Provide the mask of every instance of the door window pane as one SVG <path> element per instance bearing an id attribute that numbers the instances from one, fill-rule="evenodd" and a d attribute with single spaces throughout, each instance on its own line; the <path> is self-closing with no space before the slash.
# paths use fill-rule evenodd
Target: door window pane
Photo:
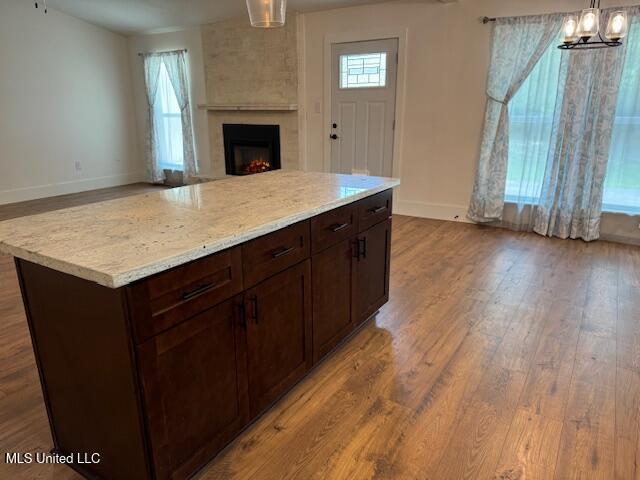
<path id="1" fill-rule="evenodd" d="M 386 86 L 387 54 L 385 51 L 380 53 L 356 54 L 340 55 L 340 88 L 373 88 Z"/>

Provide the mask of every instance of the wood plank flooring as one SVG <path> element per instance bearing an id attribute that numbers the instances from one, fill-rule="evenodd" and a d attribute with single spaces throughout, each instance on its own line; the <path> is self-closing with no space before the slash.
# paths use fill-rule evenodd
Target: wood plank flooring
<path id="1" fill-rule="evenodd" d="M 640 479 L 640 248 L 603 242 L 589 244 L 462 224 L 395 216 L 393 233 L 391 300 L 375 318 L 208 465 L 196 478 L 203 479 L 578 479 Z M 12 260 L 2 256 L 0 266 L 0 451 L 47 451 L 51 441 Z M 0 463 L 0 478 L 27 479 L 73 479 L 78 477 L 65 467 L 48 465 L 10 466 Z"/>
<path id="2" fill-rule="evenodd" d="M 132 195 L 147 193 L 161 189 L 167 189 L 162 185 L 157 185 L 146 183 L 136 183 L 132 184 L 70 194 L 15 203 L 0 205 L 0 221 L 55 210 L 119 198 Z"/>

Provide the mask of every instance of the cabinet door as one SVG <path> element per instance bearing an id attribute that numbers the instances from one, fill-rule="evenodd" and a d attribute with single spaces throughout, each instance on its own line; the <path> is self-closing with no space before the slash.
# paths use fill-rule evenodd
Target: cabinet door
<path id="1" fill-rule="evenodd" d="M 249 421 L 246 367 L 246 340 L 239 313 L 242 298 L 238 297 L 212 308 L 173 328 L 152 338 L 138 347 L 139 369 L 143 388 L 148 430 L 157 479 L 184 478 L 203 465 L 228 443 Z"/>
<path id="2" fill-rule="evenodd" d="M 312 257 L 313 309 L 313 350 L 314 364 L 331 350 L 347 335 L 354 329 L 351 312 L 352 284 L 352 270 L 356 263 L 354 256 L 354 243 L 353 239 L 348 239 Z"/>
<path id="3" fill-rule="evenodd" d="M 248 326 L 247 331 L 248 366 L 250 408 L 252 417 L 256 416 L 303 377 L 312 364 L 310 260 L 307 260 L 270 278 L 245 292 L 245 305 Z"/>
<path id="4" fill-rule="evenodd" d="M 376 225 L 357 236 L 358 259 L 355 267 L 353 293 L 353 317 L 356 325 L 362 323 L 377 311 L 383 305 L 389 300 L 389 277 L 391 234 L 391 218 Z"/>

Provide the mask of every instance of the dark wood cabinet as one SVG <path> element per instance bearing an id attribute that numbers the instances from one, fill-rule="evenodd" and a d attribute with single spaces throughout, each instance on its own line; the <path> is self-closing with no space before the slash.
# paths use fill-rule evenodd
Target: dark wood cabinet
<path id="1" fill-rule="evenodd" d="M 357 261 L 355 257 L 355 243 L 353 239 L 346 239 L 340 243 L 317 254 L 312 257 L 313 309 L 313 352 L 314 362 L 317 362 L 328 353 L 353 330 L 354 326 L 351 315 L 353 272 Z"/>
<path id="2" fill-rule="evenodd" d="M 350 238 L 358 232 L 358 219 L 356 206 L 350 204 L 330 211 L 312 218 L 311 223 L 312 253 L 313 255 L 344 240 Z"/>
<path id="3" fill-rule="evenodd" d="M 391 238 L 391 218 L 384 221 L 359 234 L 356 238 L 357 259 L 354 271 L 352 313 L 354 322 L 358 325 L 366 320 L 388 301 L 389 293 L 390 246 Z"/>
<path id="4" fill-rule="evenodd" d="M 249 421 L 246 362 L 246 339 L 240 315 L 241 297 L 225 302 L 198 315 L 174 328 L 156 336 L 138 347 L 139 369 L 147 418 L 148 432 L 156 478 L 184 478 L 203 465 L 239 432 Z"/>
<path id="5" fill-rule="evenodd" d="M 311 280 L 309 259 L 253 287 L 245 293 L 245 309 L 247 322 L 248 370 L 251 417 L 256 416 L 303 377 L 312 364 L 311 323 Z"/>
<path id="6" fill-rule="evenodd" d="M 242 292 L 243 288 L 241 247 L 235 247 L 230 249 L 154 276 L 130 286 L 127 290 L 133 318 L 134 333 L 138 344 L 147 339 L 209 308 Z"/>
<path id="7" fill-rule="evenodd" d="M 242 429 L 305 376 L 311 368 L 388 301 L 392 191 L 385 191 L 321 214 L 228 249 L 114 289 L 23 260 L 16 261 L 56 451 L 65 454 L 76 452 L 101 452 L 101 462 L 94 465 L 69 465 L 89 478 L 115 478 L 143 480 L 187 479 L 223 449 Z"/>
<path id="8" fill-rule="evenodd" d="M 303 221 L 243 244 L 242 249 L 242 258 L 245 289 L 250 287 L 308 258 L 310 253 L 310 221 Z"/>
<path id="9" fill-rule="evenodd" d="M 368 197 L 362 200 L 355 205 L 358 213 L 358 222 L 360 231 L 363 231 L 385 220 L 391 216 L 393 193 L 390 189 Z"/>

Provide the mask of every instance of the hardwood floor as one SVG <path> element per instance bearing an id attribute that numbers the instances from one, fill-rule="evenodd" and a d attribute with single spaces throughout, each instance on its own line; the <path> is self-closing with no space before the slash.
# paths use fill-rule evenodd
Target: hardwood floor
<path id="1" fill-rule="evenodd" d="M 92 203 L 133 195 L 140 194 L 167 188 L 165 186 L 146 183 L 135 183 L 132 184 L 76 193 L 9 204 L 0 205 L 0 221 L 18 217 L 40 213 Z"/>
<path id="2" fill-rule="evenodd" d="M 375 318 L 245 432 L 196 477 L 202 479 L 567 479 L 640 479 L 640 248 L 603 242 L 587 244 L 464 224 L 395 216 L 393 233 L 391 299 Z M 48 451 L 51 441 L 12 260 L 0 257 L 0 443 L 1 451 Z M 69 479 L 78 477 L 65 467 L 48 465 L 17 466 L 0 463 L 0 478 L 30 478 Z"/>

